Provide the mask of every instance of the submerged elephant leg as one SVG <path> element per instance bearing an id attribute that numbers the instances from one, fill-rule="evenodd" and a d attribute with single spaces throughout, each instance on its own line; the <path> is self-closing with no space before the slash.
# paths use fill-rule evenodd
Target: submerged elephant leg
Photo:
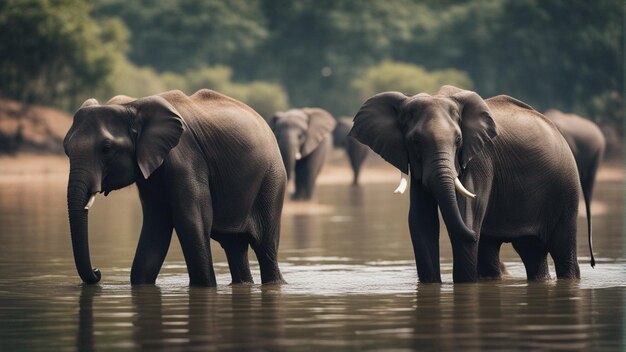
<path id="1" fill-rule="evenodd" d="M 247 283 L 253 283 L 253 279 L 250 270 L 248 256 L 249 239 L 247 235 L 225 235 L 218 240 L 225 251 L 232 279 L 232 284 Z"/>
<path id="2" fill-rule="evenodd" d="M 410 195 L 409 226 L 416 264 L 419 281 L 423 283 L 436 283 L 441 282 L 440 269 L 439 246 L 439 219 L 436 201 L 430 193 L 426 191 L 419 181 L 411 181 Z"/>
<path id="3" fill-rule="evenodd" d="M 527 279 L 530 281 L 541 281 L 550 279 L 550 277 L 547 260 L 547 254 L 548 252 L 546 246 L 536 237 L 532 236 L 528 236 L 516 240 L 512 242 L 514 248 L 521 258 L 525 267 L 527 275 Z"/>
<path id="4" fill-rule="evenodd" d="M 143 224 L 131 271 L 131 284 L 154 284 L 167 253 L 171 240 L 173 228 L 173 224 L 169 210 L 161 199 L 152 195 L 150 191 L 141 192 L 143 215 Z"/>
<path id="5" fill-rule="evenodd" d="M 478 248 L 478 272 L 479 278 L 488 279 L 500 279 L 502 275 L 501 269 L 503 264 L 500 262 L 499 255 L 502 242 L 488 239 L 481 235 Z"/>
<path id="6" fill-rule="evenodd" d="M 251 240 L 250 244 L 254 251 L 260 266 L 261 278 L 263 284 L 270 283 L 285 283 L 278 265 L 278 251 L 281 223 L 281 217 L 284 198 L 285 184 L 281 169 L 269 174 L 261 188 L 261 192 L 256 201 L 256 216 L 253 217 L 257 223 L 256 231 L 251 233 Z"/>
<path id="7" fill-rule="evenodd" d="M 260 235 L 261 239 L 257 242 L 252 242 L 251 246 L 255 253 L 259 264 L 261 275 L 262 284 L 271 283 L 285 283 L 278 265 L 278 250 L 279 240 L 280 222 L 278 219 L 278 222 L 270 226 L 270 228 L 264 233 Z"/>

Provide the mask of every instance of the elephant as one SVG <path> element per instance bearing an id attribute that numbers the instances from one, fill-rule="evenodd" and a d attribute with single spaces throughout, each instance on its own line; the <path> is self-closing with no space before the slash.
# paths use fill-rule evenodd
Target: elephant
<path id="1" fill-rule="evenodd" d="M 252 283 L 248 259 L 248 246 L 252 247 L 259 263 L 262 283 L 284 283 L 277 261 L 281 215 L 286 185 L 286 174 L 275 138 L 266 122 L 247 105 L 212 90 L 203 89 L 190 96 L 178 91 L 170 91 L 139 99 L 118 95 L 101 106 L 96 99 L 88 99 L 74 115 L 73 122 L 64 140 L 64 148 L 70 162 L 67 197 L 70 228 L 75 264 L 82 281 L 90 285 L 101 280 L 101 272 L 91 266 L 88 242 L 88 212 L 97 193 L 107 194 L 136 182 L 143 211 L 143 223 L 130 275 L 131 284 L 154 284 L 168 250 L 174 228 L 181 243 L 191 286 L 216 286 L 209 239 L 217 240 L 225 250 L 233 283 Z"/>
<path id="2" fill-rule="evenodd" d="M 433 95 L 422 93 L 412 96 L 397 92 L 382 92 L 368 99 L 356 114 L 350 134 L 400 170 L 402 177 L 396 193 L 403 193 L 407 187 L 410 173 L 410 196 L 409 225 L 419 282 L 441 282 L 439 250 L 439 208 L 450 238 L 453 254 L 453 282 L 473 282 L 481 278 L 499 279 L 501 275 L 499 253 L 502 243 L 511 242 L 524 263 L 528 280 L 543 280 L 549 278 L 547 259 L 548 252 L 554 260 L 557 278 L 578 279 L 580 274 L 576 253 L 577 212 L 580 187 L 574 158 L 561 134 L 550 121 L 527 104 L 508 96 L 500 95 L 484 100 L 475 92 L 444 85 Z"/>
<path id="3" fill-rule="evenodd" d="M 276 137 L 287 173 L 287 179 L 291 180 L 295 175 L 295 191 L 292 196 L 292 200 L 310 200 L 313 195 L 316 180 L 324 164 L 327 154 L 332 148 L 332 132 L 336 124 L 334 117 L 328 112 L 320 108 L 298 108 L 280 112 L 276 112 L 269 122 Z"/>
<path id="4" fill-rule="evenodd" d="M 352 185 L 358 185 L 361 168 L 369 153 L 369 148 L 348 135 L 349 132 L 353 125 L 352 118 L 346 117 L 342 117 L 337 121 L 337 125 L 333 131 L 333 140 L 335 147 L 344 148 L 349 159 L 351 167 L 353 171 L 353 178 Z"/>
<path id="5" fill-rule="evenodd" d="M 586 207 L 586 213 L 588 221 L 588 233 L 591 234 L 591 204 L 596 175 L 600 164 L 603 160 L 606 147 L 606 143 L 604 135 L 598 126 L 591 121 L 575 114 L 569 114 L 556 110 L 552 109 L 545 112 L 544 115 L 553 121 L 567 142 L 573 154 L 576 161 L 582 188 L 582 192 Z M 596 263 L 592 255 L 591 261 L 592 266 Z"/>

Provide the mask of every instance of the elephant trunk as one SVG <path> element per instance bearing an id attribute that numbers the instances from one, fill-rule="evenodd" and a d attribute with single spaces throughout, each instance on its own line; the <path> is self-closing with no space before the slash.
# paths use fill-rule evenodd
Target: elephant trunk
<path id="1" fill-rule="evenodd" d="M 279 147 L 283 160 L 284 165 L 287 173 L 287 179 L 290 181 L 295 173 L 295 167 L 296 161 L 300 159 L 301 157 L 299 150 L 298 143 L 296 138 L 288 134 L 279 140 Z"/>
<path id="2" fill-rule="evenodd" d="M 469 241 L 475 242 L 477 239 L 476 234 L 466 226 L 461 216 L 457 201 L 455 187 L 455 181 L 456 177 L 451 173 L 451 168 L 441 163 L 435 168 L 438 172 L 433 173 L 431 179 L 431 188 L 440 208 L 442 216 L 449 233 L 453 237 L 457 237 Z"/>
<path id="3" fill-rule="evenodd" d="M 88 284 L 93 284 L 99 282 L 101 278 L 100 271 L 96 268 L 92 268 L 90 258 L 88 239 L 88 212 L 86 206 L 94 192 L 90 192 L 89 186 L 74 175 L 71 175 L 68 183 L 67 198 L 68 210 L 73 251 L 75 263 L 79 275 L 83 281 Z"/>

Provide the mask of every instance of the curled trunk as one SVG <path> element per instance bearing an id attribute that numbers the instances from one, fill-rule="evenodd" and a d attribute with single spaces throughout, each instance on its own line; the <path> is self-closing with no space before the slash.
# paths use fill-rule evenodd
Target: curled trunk
<path id="1" fill-rule="evenodd" d="M 73 251 L 76 267 L 80 277 L 85 283 L 90 284 L 96 283 L 100 281 L 101 275 L 97 268 L 92 268 L 91 264 L 88 240 L 88 211 L 85 206 L 90 196 L 87 185 L 79 181 L 70 179 L 67 195 L 68 210 Z"/>
<path id="2" fill-rule="evenodd" d="M 434 177 L 431 187 L 442 214 L 443 219 L 450 235 L 465 240 L 475 242 L 477 239 L 476 234 L 466 226 L 461 216 L 459 208 L 457 203 L 455 187 L 454 183 L 455 177 L 448 172 L 443 171 Z M 442 168 L 445 169 L 451 170 L 448 168 Z"/>

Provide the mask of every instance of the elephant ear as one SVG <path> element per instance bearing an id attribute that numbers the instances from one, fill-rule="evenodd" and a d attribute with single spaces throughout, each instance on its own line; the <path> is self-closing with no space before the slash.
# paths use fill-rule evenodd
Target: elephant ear
<path id="1" fill-rule="evenodd" d="M 328 137 L 336 126 L 336 121 L 332 115 L 325 110 L 318 108 L 303 108 L 302 111 L 309 117 L 307 136 L 301 150 L 302 156 L 307 156 L 315 150 L 324 139 Z"/>
<path id="2" fill-rule="evenodd" d="M 358 141 L 368 146 L 383 158 L 404 173 L 408 175 L 408 168 L 409 160 L 403 134 L 399 122 L 400 106 L 409 97 L 399 92 L 384 92 L 376 95 L 368 99 L 361 107 L 354 119 L 354 124 L 348 136 L 355 137 Z"/>
<path id="3" fill-rule="evenodd" d="M 171 150 L 178 144 L 184 128 L 184 121 L 178 112 L 170 103 L 160 96 L 152 96 L 146 98 L 138 99 L 128 105 L 136 110 L 136 123 L 131 123 L 131 132 L 136 134 L 136 156 L 139 167 L 146 180 L 163 162 Z"/>
<path id="4" fill-rule="evenodd" d="M 461 153 L 461 167 L 464 169 L 472 158 L 476 155 L 481 152 L 484 146 L 489 143 L 497 136 L 497 130 L 496 125 L 490 114 L 490 110 L 486 103 L 477 93 L 470 91 L 462 91 L 451 96 L 459 103 L 461 111 L 460 125 L 464 141 Z"/>
<path id="5" fill-rule="evenodd" d="M 80 109 L 91 106 L 95 106 L 99 105 L 99 103 L 95 98 L 91 98 L 86 100 L 85 100 L 82 105 L 81 105 L 79 109 Z"/>
<path id="6" fill-rule="evenodd" d="M 283 115 L 283 113 L 281 112 L 277 112 L 269 119 L 268 124 L 272 130 L 273 131 L 275 132 L 276 130 L 277 125 L 278 121 Z"/>

